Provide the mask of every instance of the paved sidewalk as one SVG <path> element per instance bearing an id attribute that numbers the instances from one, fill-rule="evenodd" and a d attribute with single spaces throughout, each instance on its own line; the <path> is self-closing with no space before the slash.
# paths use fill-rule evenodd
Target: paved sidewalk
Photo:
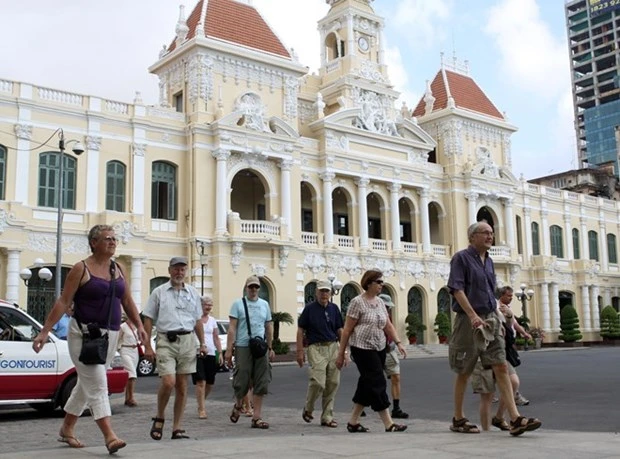
<path id="1" fill-rule="evenodd" d="M 149 436 L 152 397 L 142 396 L 139 401 L 141 405 L 134 409 L 125 408 L 119 398 L 113 401 L 113 424 L 117 432 L 128 442 L 128 446 L 117 453 L 116 457 L 159 459 L 175 457 L 186 458 L 238 458 L 244 456 L 258 458 L 401 458 L 422 457 L 447 458 L 497 457 L 514 458 L 532 457 L 541 458 L 617 458 L 620 450 L 620 435 L 611 433 L 587 433 L 547 430 L 543 428 L 516 438 L 497 430 L 479 434 L 457 434 L 449 431 L 449 422 L 425 421 L 420 419 L 404 420 L 410 429 L 402 433 L 385 433 L 378 417 L 373 413 L 363 419 L 363 424 L 372 429 L 370 433 L 349 434 L 346 430 L 347 413 L 336 413 L 341 426 L 335 429 L 321 427 L 316 420 L 311 424 L 304 424 L 299 410 L 266 407 L 264 415 L 272 427 L 265 431 L 250 428 L 250 418 L 242 417 L 236 425 L 227 420 L 232 404 L 212 401 L 208 406 L 210 419 L 203 421 L 196 418 L 194 404 L 188 403 L 185 426 L 192 440 L 170 440 L 171 420 L 167 420 L 162 441 L 152 441 Z M 13 426 L 15 431 L 11 432 L 7 424 L 3 425 L 0 459 L 19 457 L 25 459 L 52 459 L 90 457 L 108 457 L 101 436 L 91 418 L 85 417 L 78 422 L 78 436 L 88 447 L 76 451 L 56 441 L 55 435 L 62 419 L 51 419 L 47 425 L 52 426 L 50 430 L 41 434 L 40 443 L 27 449 L 19 446 L 19 429 L 29 429 L 27 424 Z"/>

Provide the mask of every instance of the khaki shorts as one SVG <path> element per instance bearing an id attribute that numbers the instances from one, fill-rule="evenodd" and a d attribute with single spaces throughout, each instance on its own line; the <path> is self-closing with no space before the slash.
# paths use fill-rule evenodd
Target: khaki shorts
<path id="1" fill-rule="evenodd" d="M 190 374 L 196 372 L 196 356 L 195 333 L 191 333 L 177 336 L 177 340 L 173 343 L 169 341 L 165 333 L 158 333 L 156 348 L 156 356 L 157 368 L 159 376 L 179 374 Z"/>
<path id="2" fill-rule="evenodd" d="M 455 318 L 453 332 L 450 338 L 449 347 L 449 360 L 451 369 L 458 374 L 465 374 L 469 375 L 473 373 L 476 363 L 480 359 L 484 368 L 489 368 L 494 365 L 505 364 L 505 340 L 502 334 L 502 326 L 498 314 L 494 312 L 484 315 L 479 315 L 482 320 L 492 319 L 494 323 L 493 331 L 494 335 L 494 340 L 490 342 L 484 351 L 478 350 L 474 342 L 474 334 L 469 317 L 463 313 L 457 313 Z"/>
<path id="3" fill-rule="evenodd" d="M 235 396 L 238 400 L 242 399 L 252 387 L 254 395 L 267 395 L 269 384 L 272 378 L 271 369 L 271 365 L 269 361 L 268 353 L 262 357 L 254 360 L 248 347 L 241 347 L 237 346 L 235 349 L 235 367 L 233 373 L 233 388 Z"/>
<path id="4" fill-rule="evenodd" d="M 393 375 L 400 375 L 400 360 L 398 354 L 398 352 L 395 348 L 394 350 L 387 352 L 384 367 L 385 374 L 389 377 Z"/>
<path id="5" fill-rule="evenodd" d="M 492 369 L 485 369 L 479 361 L 476 364 L 473 372 L 471 381 L 473 392 L 477 394 L 482 394 L 495 393 L 496 389 L 495 382 L 495 378 Z M 509 376 L 517 373 L 514 368 L 510 363 L 506 362 Z"/>

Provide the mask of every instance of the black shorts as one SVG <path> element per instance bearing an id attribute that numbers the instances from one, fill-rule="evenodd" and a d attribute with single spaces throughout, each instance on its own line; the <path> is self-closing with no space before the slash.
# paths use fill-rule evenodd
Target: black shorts
<path id="1" fill-rule="evenodd" d="M 192 374 L 192 380 L 194 385 L 199 381 L 205 381 L 206 384 L 213 385 L 215 381 L 215 377 L 217 370 L 216 360 L 215 356 L 209 355 L 197 358 L 196 368 L 196 372 Z"/>

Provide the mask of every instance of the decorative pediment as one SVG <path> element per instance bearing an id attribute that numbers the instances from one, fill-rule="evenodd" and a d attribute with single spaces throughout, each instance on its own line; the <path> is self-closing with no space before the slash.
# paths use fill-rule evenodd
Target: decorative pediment
<path id="1" fill-rule="evenodd" d="M 293 140 L 299 140 L 300 136 L 296 129 L 290 124 L 278 117 L 272 116 L 266 121 L 261 118 L 253 118 L 245 112 L 237 110 L 224 116 L 213 123 L 213 127 L 217 129 L 234 128 L 237 130 L 244 127 L 255 133 L 264 133 L 270 136 L 274 134 L 292 139 Z M 264 124 L 265 128 L 260 130 L 253 128 Z"/>

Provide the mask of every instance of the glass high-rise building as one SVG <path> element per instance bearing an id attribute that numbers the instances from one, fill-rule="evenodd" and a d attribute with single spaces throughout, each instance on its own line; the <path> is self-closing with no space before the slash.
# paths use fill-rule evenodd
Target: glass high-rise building
<path id="1" fill-rule="evenodd" d="M 579 162 L 583 165 L 597 165 L 614 161 L 615 174 L 618 175 L 618 146 L 616 142 L 615 130 L 620 123 L 620 0 L 571 0 L 566 2 L 565 8 L 571 68 L 576 132 Z"/>

